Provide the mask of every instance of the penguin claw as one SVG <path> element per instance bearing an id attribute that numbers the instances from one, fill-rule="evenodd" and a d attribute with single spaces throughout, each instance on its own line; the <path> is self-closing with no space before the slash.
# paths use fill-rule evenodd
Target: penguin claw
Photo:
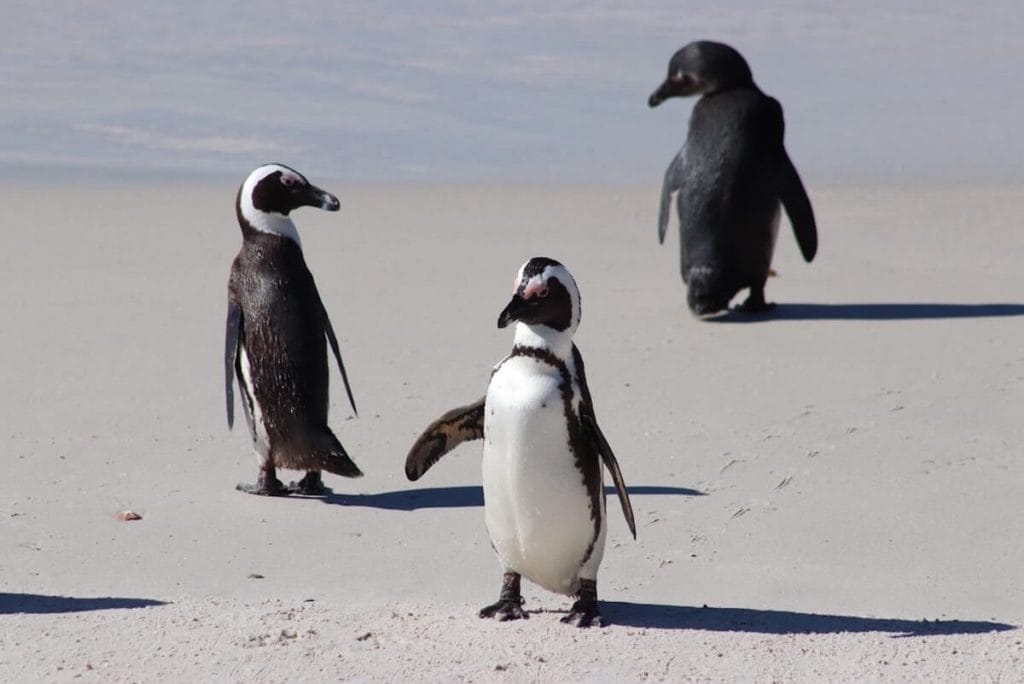
<path id="1" fill-rule="evenodd" d="M 596 601 L 580 599 L 574 603 L 569 613 L 561 619 L 562 623 L 574 625 L 580 628 L 585 628 L 593 626 L 598 627 L 604 626 Z"/>
<path id="2" fill-rule="evenodd" d="M 504 600 L 500 600 L 497 602 L 485 607 L 479 611 L 479 617 L 484 618 L 496 618 L 501 622 L 521 619 L 529 619 L 529 614 L 523 609 L 520 601 Z"/>

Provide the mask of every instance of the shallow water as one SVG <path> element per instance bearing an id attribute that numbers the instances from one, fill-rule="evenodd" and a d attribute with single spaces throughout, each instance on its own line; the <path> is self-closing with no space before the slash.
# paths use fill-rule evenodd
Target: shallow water
<path id="1" fill-rule="evenodd" d="M 762 3 L 659 2 L 517 3 L 514 11 L 466 2 L 388 3 L 386 7 L 317 1 L 285 13 L 277 3 L 220 2 L 182 8 L 175 4 L 97 4 L 78 1 L 53 6 L 43 3 L 2 3 L 0 24 L 14 28 L 0 47 L 0 69 L 6 85 L 0 141 L 0 179 L 238 177 L 265 160 L 289 161 L 315 176 L 358 182 L 538 181 L 542 182 L 659 184 L 664 167 L 682 140 L 691 102 L 676 101 L 650 112 L 645 98 L 661 80 L 671 53 L 690 39 L 713 38 L 733 44 L 747 56 L 759 85 L 782 101 L 787 113 L 789 151 L 810 184 L 856 181 L 1019 181 L 1024 138 L 1016 133 L 1024 112 L 1017 76 L 1024 70 L 1024 9 L 1008 0 L 966 6 L 949 1 L 899 9 L 878 1 L 824 10 L 814 2 Z"/>

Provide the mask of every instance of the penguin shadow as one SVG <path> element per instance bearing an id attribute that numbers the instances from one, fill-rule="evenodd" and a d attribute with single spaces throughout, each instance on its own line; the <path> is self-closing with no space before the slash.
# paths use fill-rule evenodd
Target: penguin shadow
<path id="1" fill-rule="evenodd" d="M 836 304 L 814 303 L 782 303 L 767 311 L 753 314 L 731 309 L 718 316 L 706 318 L 709 322 L 726 323 L 754 323 L 778 320 L 839 320 L 862 321 L 925 320 L 1011 317 L 1024 315 L 1024 304 L 998 303 L 973 304 L 931 303 L 852 303 Z"/>
<path id="2" fill-rule="evenodd" d="M 675 606 L 671 605 L 601 601 L 601 609 L 610 624 L 628 627 L 783 635 L 792 634 L 823 634 L 879 632 L 890 633 L 893 638 L 918 637 L 940 635 L 966 635 L 1019 629 L 1019 626 L 991 621 L 929 620 L 910 620 L 891 618 L 876 618 L 783 611 L 734 608 Z"/>
<path id="3" fill-rule="evenodd" d="M 51 614 L 140 608 L 166 605 L 167 602 L 151 599 L 112 597 L 79 598 L 74 597 L 0 592 L 0 615 L 17 614 Z"/>
<path id="4" fill-rule="evenodd" d="M 483 490 L 481 486 L 453 486 L 390 491 L 368 494 L 340 494 L 329 491 L 319 498 L 323 503 L 345 506 L 361 506 L 389 510 L 412 511 L 422 509 L 435 509 L 480 507 L 484 505 Z M 632 486 L 627 488 L 631 496 L 656 495 L 705 496 L 704 492 L 695 489 L 667 486 Z M 606 494 L 611 497 L 617 496 L 614 487 L 605 487 Z"/>

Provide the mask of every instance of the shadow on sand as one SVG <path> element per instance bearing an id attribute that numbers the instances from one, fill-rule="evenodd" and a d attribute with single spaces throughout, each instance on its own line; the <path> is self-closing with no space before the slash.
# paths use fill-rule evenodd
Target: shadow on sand
<path id="1" fill-rule="evenodd" d="M 749 314 L 731 309 L 720 316 L 708 318 L 708 322 L 729 323 L 752 323 L 779 320 L 841 320 L 864 321 L 914 320 L 1008 317 L 1024 315 L 1024 305 L 1001 303 L 979 304 L 923 303 L 866 303 L 834 304 L 800 303 L 780 303 L 772 310 L 757 314 Z"/>
<path id="2" fill-rule="evenodd" d="M 827 634 L 849 632 L 885 632 L 897 637 L 974 634 L 1017 629 L 1015 625 L 986 621 L 935 620 L 935 621 L 863 617 L 735 608 L 697 607 L 601 601 L 602 614 L 610 624 L 648 628 L 772 634 Z"/>
<path id="3" fill-rule="evenodd" d="M 609 624 L 665 630 L 701 630 L 711 632 L 746 632 L 756 634 L 838 634 L 844 632 L 889 632 L 895 637 L 921 637 L 933 635 L 977 634 L 1015 630 L 1018 626 L 1001 623 L 959 621 L 953 618 L 948 621 L 920 621 L 887 617 L 858 617 L 851 615 L 823 615 L 811 612 L 793 612 L 786 610 L 753 610 L 749 608 L 709 608 L 651 603 L 627 603 L 619 601 L 601 601 L 601 614 L 605 616 Z"/>
<path id="4" fill-rule="evenodd" d="M 360 506 L 391 510 L 411 511 L 420 509 L 480 507 L 484 505 L 483 491 L 481 486 L 455 486 L 391 491 L 371 494 L 339 494 L 331 492 L 321 498 L 326 503 L 347 506 Z M 628 490 L 632 496 L 655 495 L 702 496 L 705 494 L 695 489 L 665 486 L 630 486 Z M 616 497 L 613 487 L 606 487 L 607 494 L 611 497 Z"/>
<path id="5" fill-rule="evenodd" d="M 14 593 L 0 593 L 0 615 L 9 614 L 42 614 L 79 612 L 105 610 L 128 609 L 165 605 L 163 601 L 148 599 L 109 597 L 81 598 L 73 597 Z"/>

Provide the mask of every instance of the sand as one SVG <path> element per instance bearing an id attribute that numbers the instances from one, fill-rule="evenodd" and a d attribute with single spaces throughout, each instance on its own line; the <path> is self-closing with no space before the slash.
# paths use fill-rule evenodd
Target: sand
<path id="1" fill-rule="evenodd" d="M 1024 195 L 1019 187 L 814 188 L 822 247 L 814 265 L 803 264 L 785 223 L 767 295 L 781 306 L 769 317 L 699 321 L 685 310 L 674 225 L 665 247 L 655 241 L 656 188 L 345 187 L 314 179 L 343 199 L 339 215 L 305 210 L 296 215 L 308 259 L 339 337 L 361 414 L 352 418 L 334 370 L 331 423 L 367 477 L 353 481 L 327 475 L 327 498 L 267 499 L 242 495 L 233 486 L 257 475 L 244 424 L 226 429 L 221 362 L 227 272 L 241 239 L 232 212 L 233 186 L 8 186 L 0 191 L 6 238 L 0 254 L 0 436 L 5 467 L 0 490 L 0 680 L 9 681 L 637 681 L 1020 681 L 1024 676 L 1024 539 L 1021 399 L 1024 392 L 1024 308 L 1019 295 Z M 506 624 L 481 621 L 474 611 L 497 597 L 500 575 L 483 526 L 478 443 L 459 447 L 416 484 L 405 481 L 404 454 L 420 430 L 445 410 L 482 396 L 491 367 L 509 350 L 511 333 L 494 327 L 519 264 L 534 254 L 559 258 L 574 272 L 583 294 L 583 321 L 576 340 L 585 357 L 597 416 L 621 463 L 637 513 L 638 539 L 633 542 L 614 503 L 599 586 L 608 627 L 581 631 L 558 623 L 570 600 L 524 584 L 528 621 Z M 128 523 L 114 517 L 127 509 L 143 517 Z"/>

